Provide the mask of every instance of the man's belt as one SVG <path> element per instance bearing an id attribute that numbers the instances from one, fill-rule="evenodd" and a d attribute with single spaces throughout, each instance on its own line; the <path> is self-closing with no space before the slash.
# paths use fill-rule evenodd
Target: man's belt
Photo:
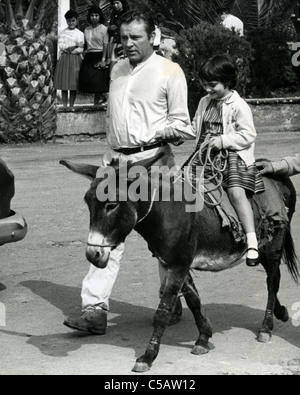
<path id="1" fill-rule="evenodd" d="M 168 143 L 164 142 L 162 142 L 155 144 L 151 145 L 147 145 L 136 147 L 129 148 L 125 148 L 113 149 L 115 151 L 119 153 L 121 153 L 125 155 L 129 155 L 137 153 L 142 152 L 153 149 L 165 146 Z"/>

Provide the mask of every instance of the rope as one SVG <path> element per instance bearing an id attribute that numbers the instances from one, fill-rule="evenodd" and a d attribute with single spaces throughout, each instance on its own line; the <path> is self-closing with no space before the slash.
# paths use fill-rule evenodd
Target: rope
<path id="1" fill-rule="evenodd" d="M 186 179 L 192 188 L 203 196 L 204 203 L 213 207 L 218 206 L 221 202 L 224 195 L 224 191 L 222 186 L 224 177 L 223 178 L 223 173 L 227 166 L 228 160 L 228 150 L 222 150 L 217 154 L 215 154 L 211 145 L 211 134 L 208 134 L 198 150 L 197 148 L 182 166 L 179 172 L 175 177 L 174 183 L 180 180 Z M 193 184 L 192 173 L 191 169 L 198 164 L 193 164 L 197 158 L 202 169 L 199 184 L 202 179 L 204 180 L 204 185 L 196 187 Z M 215 191 L 219 192 L 220 198 L 216 200 L 215 196 L 211 197 L 210 194 Z M 211 175 L 207 176 L 208 170 L 208 166 L 211 173 Z M 211 184 L 214 184 L 213 188 Z"/>

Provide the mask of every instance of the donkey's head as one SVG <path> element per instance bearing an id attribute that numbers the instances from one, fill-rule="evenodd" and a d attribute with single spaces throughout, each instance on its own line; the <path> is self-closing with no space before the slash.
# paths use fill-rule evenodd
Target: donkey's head
<path id="1" fill-rule="evenodd" d="M 147 195 L 143 204 L 140 199 L 140 190 L 136 196 L 134 192 L 148 185 L 148 171 L 151 167 L 161 156 L 160 155 L 150 160 L 146 160 L 132 164 L 127 162 L 122 164 L 118 161 L 114 161 L 107 167 L 101 167 L 83 164 L 76 164 L 66 161 L 59 162 L 75 172 L 91 179 L 92 183 L 84 198 L 88 206 L 90 213 L 90 227 L 86 251 L 86 256 L 89 261 L 98 268 L 106 268 L 112 250 L 125 241 L 126 238 L 136 225 L 142 215 L 144 215 L 149 205 L 148 200 L 148 188 L 145 188 Z M 138 183 L 138 185 L 130 190 L 134 183 Z M 138 178 L 135 169 L 139 169 Z M 140 169 L 145 169 L 142 173 Z"/>

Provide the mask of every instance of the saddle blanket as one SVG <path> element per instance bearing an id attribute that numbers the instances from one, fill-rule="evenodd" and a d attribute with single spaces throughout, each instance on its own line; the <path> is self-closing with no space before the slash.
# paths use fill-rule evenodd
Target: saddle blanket
<path id="1" fill-rule="evenodd" d="M 284 197 L 275 180 L 271 178 L 264 178 L 265 188 L 265 192 L 254 195 L 250 200 L 254 214 L 256 227 L 256 231 L 260 247 L 271 241 L 275 231 L 279 227 L 285 227 L 289 226 L 288 212 L 284 202 Z M 228 227 L 232 234 L 236 243 L 246 243 L 246 236 L 238 216 L 225 191 L 223 197 L 220 202 L 219 192 L 206 192 L 212 203 L 216 203 L 215 208 L 221 219 L 222 227 Z M 206 189 L 209 191 L 213 189 L 213 184 L 206 183 Z"/>

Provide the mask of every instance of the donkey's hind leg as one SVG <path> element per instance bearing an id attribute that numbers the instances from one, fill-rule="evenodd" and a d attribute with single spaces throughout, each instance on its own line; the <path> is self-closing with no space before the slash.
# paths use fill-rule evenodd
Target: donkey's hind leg
<path id="1" fill-rule="evenodd" d="M 208 353 L 210 349 L 209 348 L 208 342 L 212 335 L 212 328 L 210 323 L 208 319 L 205 315 L 198 292 L 194 284 L 194 282 L 190 274 L 187 277 L 182 289 L 184 296 L 188 306 L 192 312 L 194 316 L 199 332 L 199 337 L 192 351 L 192 354 L 197 355 L 203 355 Z"/>
<path id="2" fill-rule="evenodd" d="M 272 332 L 274 327 L 274 316 L 279 319 L 285 322 L 288 320 L 288 313 L 285 307 L 281 305 L 277 297 L 280 286 L 281 275 L 280 270 L 280 266 L 283 253 L 285 234 L 285 230 L 281 228 L 277 228 L 275 237 L 272 242 L 265 250 L 261 257 L 262 262 L 261 262 L 265 269 L 267 274 L 268 299 L 265 317 L 258 338 L 258 342 L 266 343 L 270 341 L 272 336 Z"/>

